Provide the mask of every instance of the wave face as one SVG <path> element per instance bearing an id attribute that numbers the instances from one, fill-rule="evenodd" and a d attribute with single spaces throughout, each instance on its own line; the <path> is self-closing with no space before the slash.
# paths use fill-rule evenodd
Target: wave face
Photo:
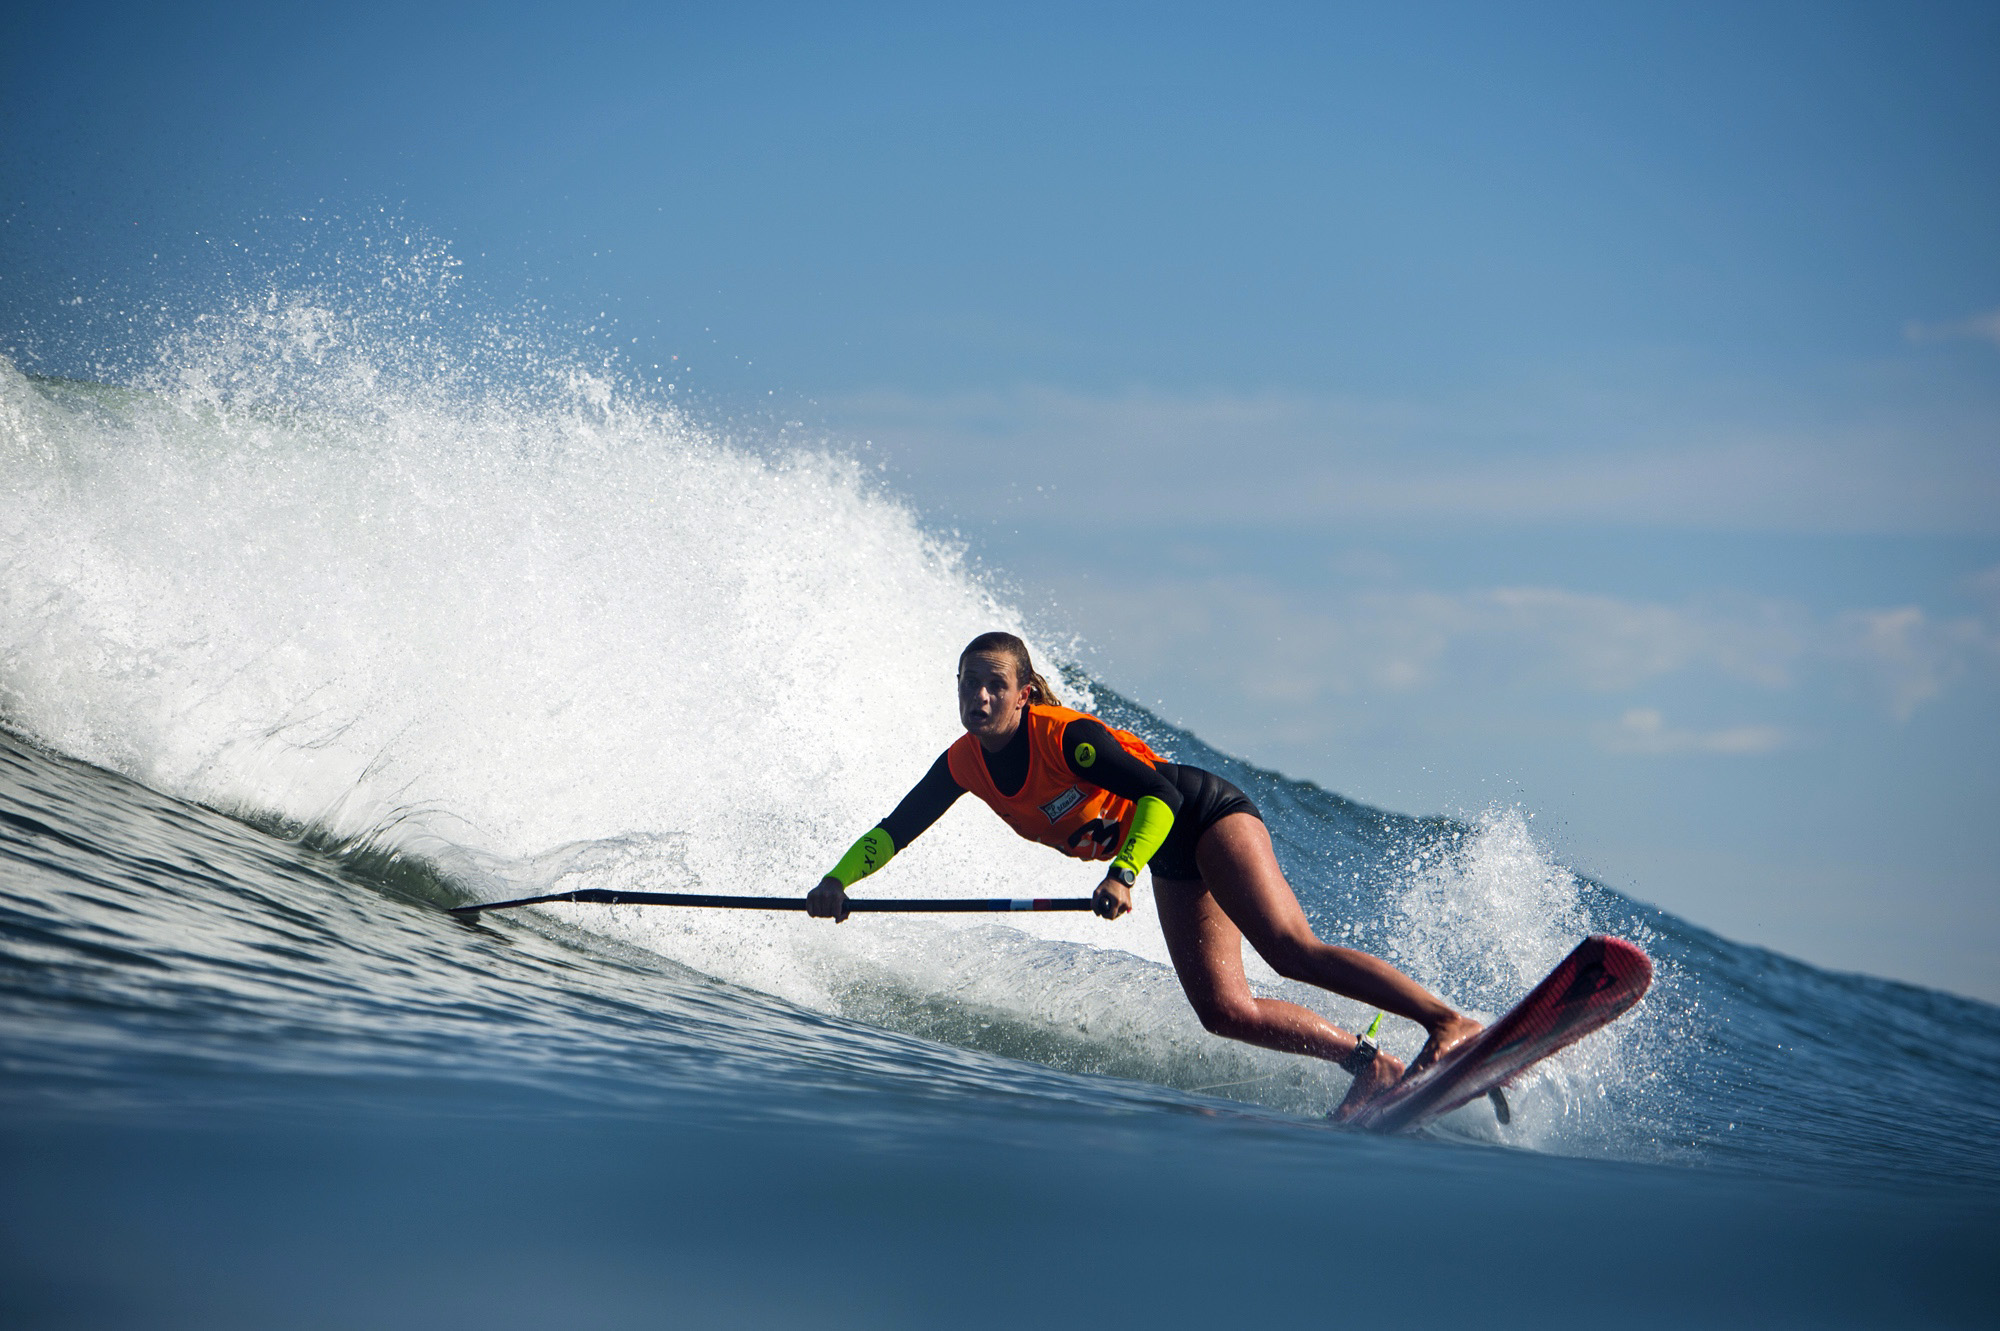
<path id="1" fill-rule="evenodd" d="M 988 627 L 1021 631 L 1048 661 L 1064 652 L 849 459 L 735 443 L 618 377 L 498 341 L 469 359 L 442 346 L 405 290 L 360 307 L 297 290 L 249 297 L 172 335 L 126 386 L 31 378 L 0 361 L 1 718 L 17 737 L 4 745 L 9 1097 L 22 1104 L 227 1097 L 231 1079 L 454 1077 L 610 1104 L 716 1103 L 747 1113 L 837 1114 L 866 1095 L 1005 1094 L 1022 1114 L 1083 1100 L 1145 1115 L 1219 1106 L 1308 1132 L 1345 1084 L 1330 1066 L 1232 1045 L 1198 1029 L 1168 968 L 1147 892 L 1133 918 L 859 919 L 837 928 L 796 918 L 571 905 L 461 927 L 438 904 L 573 887 L 799 894 L 908 787 L 955 732 L 950 677 L 959 646 Z M 1322 936 L 1383 953 L 1469 1011 L 1497 1015 L 1588 931 L 1632 937 L 1656 957 L 1657 987 L 1633 1017 L 1553 1061 L 1517 1091 L 1511 1127 L 1471 1105 L 1439 1133 L 1539 1153 L 1788 1176 L 2000 1188 L 2000 1011 L 1967 999 L 1815 968 L 1721 939 L 1567 871 L 1508 808 L 1469 823 L 1388 815 L 1225 756 L 1072 670 L 1068 698 L 1245 787 L 1265 812 L 1292 883 Z M 1091 869 L 1054 860 L 966 801 L 867 887 L 880 895 L 1071 895 L 1089 890 Z M 1251 959 L 1253 980 L 1353 1027 L 1367 1012 L 1279 979 Z M 1384 1042 L 1407 1058 L 1421 1034 L 1405 1024 Z"/>

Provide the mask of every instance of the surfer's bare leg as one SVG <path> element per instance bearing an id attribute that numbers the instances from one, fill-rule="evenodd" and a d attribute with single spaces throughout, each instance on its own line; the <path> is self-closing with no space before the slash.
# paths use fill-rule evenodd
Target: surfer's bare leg
<path id="1" fill-rule="evenodd" d="M 1286 1052 L 1314 1056 L 1337 1062 L 1354 1052 L 1358 1039 L 1311 1010 L 1286 1001 L 1258 997 L 1251 992 L 1242 964 L 1242 935 L 1200 881 L 1154 877 L 1155 895 L 1165 939 L 1186 995 L 1205 1028 L 1216 1035 Z M 1404 1071 L 1402 1063 L 1383 1053 L 1360 1072 L 1336 1113 L 1342 1117 L 1391 1083 Z"/>
<path id="2" fill-rule="evenodd" d="M 1327 944 L 1316 937 L 1279 866 L 1266 825 L 1253 815 L 1239 812 L 1225 816 L 1204 833 L 1195 853 L 1204 884 L 1215 901 L 1270 966 L 1281 975 L 1370 1004 L 1424 1026 L 1428 1039 L 1409 1070 L 1419 1072 L 1482 1029 L 1479 1023 L 1461 1015 L 1387 961 L 1358 950 Z"/>

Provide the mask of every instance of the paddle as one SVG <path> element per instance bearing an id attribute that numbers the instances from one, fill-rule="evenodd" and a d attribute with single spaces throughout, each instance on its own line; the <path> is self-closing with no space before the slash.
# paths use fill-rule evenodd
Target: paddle
<path id="1" fill-rule="evenodd" d="M 808 906 L 804 898 L 620 891 L 605 889 L 580 889 L 572 891 L 453 907 L 450 913 L 469 917 L 485 911 L 556 902 L 569 902 L 802 911 Z M 988 899 L 966 898 L 937 899 L 849 898 L 849 913 L 876 912 L 922 913 L 1046 911 L 1081 911 L 1091 909 L 1091 898 L 1029 899 Z"/>

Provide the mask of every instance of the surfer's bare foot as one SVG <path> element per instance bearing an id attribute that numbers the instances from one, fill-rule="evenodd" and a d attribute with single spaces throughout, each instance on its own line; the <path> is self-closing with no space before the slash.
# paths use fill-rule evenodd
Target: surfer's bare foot
<path id="1" fill-rule="evenodd" d="M 1428 1029 L 1429 1037 L 1410 1066 L 1409 1073 L 1413 1075 L 1420 1073 L 1432 1066 L 1440 1059 L 1480 1033 L 1484 1028 L 1482 1024 L 1455 1012 L 1446 1020 Z"/>
<path id="2" fill-rule="evenodd" d="M 1347 1093 L 1331 1114 L 1335 1121 L 1346 1121 L 1366 1103 L 1400 1078 L 1405 1069 L 1401 1061 L 1386 1053 L 1378 1053 L 1355 1077 Z"/>

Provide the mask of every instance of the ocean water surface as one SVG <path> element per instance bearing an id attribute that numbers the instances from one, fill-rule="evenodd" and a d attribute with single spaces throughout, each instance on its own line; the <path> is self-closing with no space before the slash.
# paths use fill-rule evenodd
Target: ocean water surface
<path id="1" fill-rule="evenodd" d="M 458 921 L 450 904 L 579 886 L 799 895 L 953 737 L 951 674 L 958 647 L 983 628 L 1015 628 L 1058 663 L 1068 644 L 1002 595 L 851 460 L 710 430 L 632 378 L 496 340 L 482 362 L 428 332 L 421 276 L 384 296 L 264 290 L 182 323 L 115 385 L 0 373 L 0 1315 L 9 1326 L 1182 1324 L 1355 1316 L 1428 1324 L 1991 1325 L 2000 1311 L 2000 1009 L 1947 994 L 1813 967 L 1725 940 L 1568 871 L 1513 808 L 1455 821 L 1383 813 L 1222 754 L 1072 670 L 1065 697 L 1243 785 L 1266 813 L 1287 872 L 1321 935 L 1384 953 L 1470 1011 L 1496 1016 L 1590 931 L 1639 941 L 1659 970 L 1645 1004 L 1515 1088 L 1510 1126 L 1475 1103 L 1420 1138 L 1376 1139 L 1325 1122 L 1346 1078 L 1326 1064 L 1231 1045 L 1199 1030 L 1177 988 L 1143 887 L 1133 917 L 856 918 L 839 927 L 795 917 L 569 905 Z M 865 889 L 904 896 L 1081 895 L 1095 875 L 1025 844 L 967 800 Z M 1251 964 L 1253 979 L 1353 1026 L 1370 1014 Z M 1407 1058 L 1421 1033 L 1391 1021 L 1385 1043 Z"/>

